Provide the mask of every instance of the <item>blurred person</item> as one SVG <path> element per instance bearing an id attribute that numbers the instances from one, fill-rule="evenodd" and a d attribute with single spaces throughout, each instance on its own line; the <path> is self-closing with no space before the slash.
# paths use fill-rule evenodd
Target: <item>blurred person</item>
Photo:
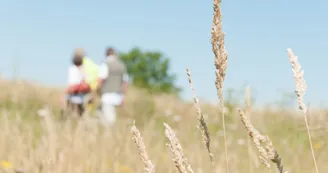
<path id="1" fill-rule="evenodd" d="M 93 98 L 92 92 L 96 90 L 98 82 L 97 80 L 98 74 L 98 65 L 94 63 L 91 59 L 85 56 L 85 52 L 83 48 L 79 48 L 74 51 L 72 62 L 72 64 L 69 68 L 68 73 L 68 87 L 66 91 L 67 95 L 66 99 L 68 106 L 76 106 L 80 115 L 84 112 L 84 104 L 86 100 L 89 104 L 92 102 Z"/>
<path id="2" fill-rule="evenodd" d="M 127 73 L 126 65 L 120 60 L 116 53 L 114 49 L 110 47 L 106 49 L 106 54 L 105 52 L 106 57 L 104 62 L 100 65 L 98 79 L 99 77 L 99 87 L 101 98 L 100 97 L 101 107 L 101 120 L 104 124 L 111 125 L 115 124 L 116 118 L 116 107 L 124 104 L 126 91 L 127 89 L 129 77 Z"/>
<path id="3" fill-rule="evenodd" d="M 68 86 L 66 90 L 66 99 L 67 107 L 69 110 L 73 109 L 77 109 L 78 113 L 81 117 L 84 111 L 84 107 L 83 107 L 85 99 L 86 94 L 87 94 L 91 91 L 90 86 L 86 83 L 85 78 L 85 71 L 83 65 L 83 57 L 80 55 L 74 54 L 73 58 L 72 59 L 72 65 L 69 67 L 68 72 Z"/>
<path id="4" fill-rule="evenodd" d="M 98 65 L 88 57 L 87 57 L 84 49 L 82 48 L 76 48 L 74 52 L 74 56 L 78 56 L 82 57 L 82 62 L 84 69 L 85 75 L 85 79 L 86 83 L 90 85 L 90 89 L 93 91 L 97 89 L 98 81 Z"/>

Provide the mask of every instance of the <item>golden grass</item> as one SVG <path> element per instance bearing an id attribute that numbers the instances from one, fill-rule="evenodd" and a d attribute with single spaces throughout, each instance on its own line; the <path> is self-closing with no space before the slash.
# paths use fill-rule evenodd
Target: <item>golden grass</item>
<path id="1" fill-rule="evenodd" d="M 213 0 L 213 7 L 214 11 L 213 18 L 213 22 L 211 34 L 212 34 L 211 42 L 212 46 L 212 50 L 214 54 L 215 58 L 214 64 L 216 69 L 215 71 L 216 77 L 215 84 L 216 82 L 217 93 L 219 101 L 220 101 L 222 122 L 224 137 L 224 143 L 226 166 L 226 172 L 229 173 L 228 151 L 227 146 L 227 140 L 226 133 L 224 108 L 223 89 L 226 72 L 227 67 L 228 55 L 225 49 L 225 43 L 224 38 L 225 34 L 222 30 L 222 16 L 220 7 L 221 1 L 222 0 Z"/>
<path id="2" fill-rule="evenodd" d="M 209 154 L 210 160 L 213 166 L 214 166 L 213 155 L 210 148 L 210 137 L 207 125 L 204 119 L 204 117 L 200 107 L 199 101 L 196 95 L 196 93 L 194 89 L 191 77 L 191 74 L 189 69 L 185 70 L 187 71 L 188 80 L 190 85 L 191 91 L 192 89 L 194 101 L 197 113 L 198 125 L 197 127 L 200 129 L 202 137 L 202 139 Z"/>
<path id="3" fill-rule="evenodd" d="M 212 48 L 215 58 L 215 63 L 216 71 L 215 69 L 216 79 L 215 81 L 216 85 L 218 98 L 220 102 L 224 142 L 224 146 L 226 165 L 226 172 L 230 173 L 229 165 L 227 143 L 226 128 L 224 108 L 223 89 L 227 66 L 228 59 L 228 55 L 225 48 L 224 38 L 225 34 L 222 30 L 222 17 L 220 7 L 221 0 L 213 0 L 214 12 L 213 18 L 212 35 L 211 44 L 212 42 Z M 284 168 L 281 157 L 273 146 L 272 142 L 268 136 L 261 135 L 254 127 L 248 118 L 241 109 L 237 108 L 243 123 L 260 155 L 260 161 L 268 168 L 270 168 L 269 160 L 276 164 L 279 173 L 289 173 Z M 298 59 L 293 53 L 291 49 L 287 49 L 289 59 L 292 65 L 292 68 L 296 89 L 297 100 L 299 105 L 299 109 L 304 113 L 306 127 L 308 134 L 309 142 L 315 166 L 316 172 L 319 173 L 315 156 L 309 127 L 307 117 L 307 109 L 302 100 L 306 90 L 306 83 L 304 77 L 304 73 L 301 69 Z M 169 147 L 173 155 L 173 160 L 179 172 L 184 173 L 192 173 L 194 172 L 184 156 L 181 146 L 173 131 L 168 124 L 164 124 L 165 128 L 166 128 L 165 133 L 170 142 Z M 201 130 L 202 139 L 209 154 L 212 165 L 213 167 L 213 155 L 210 148 L 210 138 L 208 130 L 192 83 L 190 71 L 191 70 L 187 69 L 187 74 L 190 86 L 192 91 L 196 109 L 198 116 L 197 116 Z M 250 112 L 250 105 L 247 104 L 248 111 Z"/>
<path id="4" fill-rule="evenodd" d="M 327 131 L 323 129 L 310 133 L 312 123 L 320 127 L 325 127 L 327 119 L 325 110 L 314 110 L 311 117 L 307 117 L 307 109 L 303 102 L 306 85 L 301 68 L 295 56 L 288 49 L 288 56 L 292 66 L 300 110 L 304 112 L 304 117 L 299 117 L 296 112 L 266 109 L 259 111 L 252 108 L 249 87 L 246 91 L 245 101 L 245 113 L 239 107 L 244 106 L 237 103 L 230 105 L 231 109 L 224 113 L 223 86 L 227 65 L 227 54 L 224 47 L 224 41 L 219 0 L 214 0 L 214 12 L 212 34 L 212 46 L 215 59 L 217 92 L 220 103 L 220 107 L 200 103 L 193 87 L 190 72 L 187 68 L 187 73 L 194 100 L 195 112 L 192 103 L 185 103 L 169 95 L 151 95 L 145 91 L 131 87 L 127 96 L 127 101 L 124 107 L 119 108 L 119 118 L 114 127 L 100 127 L 97 120 L 94 116 L 87 116 L 79 120 L 69 120 L 64 122 L 57 119 L 59 110 L 62 106 L 61 101 L 61 90 L 34 85 L 24 82 L 13 82 L 0 80 L 0 112 L 0 171 L 9 172 L 20 172 L 83 173 L 100 173 L 104 172 L 119 173 L 133 173 L 137 172 L 158 173 L 172 173 L 178 171 L 183 173 L 204 172 L 232 172 L 272 172 L 277 170 L 281 173 L 292 172 L 305 173 L 317 171 L 319 166 L 322 170 L 328 169 Z M 42 118 L 37 115 L 39 110 L 44 108 L 49 111 Z M 275 164 L 275 168 L 271 167 L 270 161 Z M 196 123 L 201 133 L 197 133 Z M 240 114 L 240 120 L 234 118 Z M 305 132 L 302 128 L 305 120 Z M 266 166 L 260 166 L 260 161 Z M 251 140 L 255 147 L 250 144 Z"/>
<path id="5" fill-rule="evenodd" d="M 133 125 L 131 129 L 131 132 L 133 136 L 133 140 L 137 146 L 139 155 L 145 166 L 144 170 L 145 170 L 146 173 L 154 173 L 155 171 L 155 167 L 149 158 L 149 156 L 148 156 L 144 142 L 139 131 L 135 125 Z"/>
<path id="6" fill-rule="evenodd" d="M 171 103 L 162 100 L 160 107 L 154 103 L 161 98 L 137 92 L 132 89 L 129 94 L 126 107 L 121 109 L 116 126 L 111 129 L 104 129 L 98 125 L 93 117 L 88 117 L 78 122 L 61 122 L 56 119 L 58 106 L 55 100 L 46 100 L 47 95 L 52 97 L 53 89 L 26 87 L 15 84 L 0 95 L 18 95 L 23 98 L 12 104 L 9 97 L 5 99 L 8 105 L 0 108 L 1 113 L 0 120 L 0 161 L 4 163 L 1 169 L 11 169 L 24 170 L 24 172 L 52 172 L 56 173 L 77 172 L 144 172 L 144 163 L 139 161 L 138 151 L 130 133 L 130 127 L 134 125 L 132 120 L 136 119 L 136 125 L 143 137 L 143 142 L 146 147 L 148 158 L 155 167 L 155 172 L 162 173 L 172 173 L 177 171 L 171 159 L 172 155 L 166 145 L 164 122 L 170 125 L 183 149 L 183 156 L 188 159 L 188 163 L 192 168 L 194 172 L 224 172 L 225 162 L 223 135 L 221 120 L 216 114 L 221 111 L 215 107 L 199 103 L 211 137 L 211 152 L 216 159 L 214 169 L 209 159 L 207 149 L 202 141 L 202 136 L 195 125 L 199 123 L 198 116 L 193 106 L 189 104 L 178 107 L 170 107 Z M 310 147 L 307 139 L 307 132 L 303 130 L 304 124 L 304 119 L 295 113 L 287 112 L 280 110 L 275 111 L 269 110 L 259 111 L 253 110 L 250 118 L 254 127 L 269 136 L 277 151 L 284 160 L 284 164 L 290 172 L 306 173 L 315 171 L 311 157 Z M 252 144 L 247 151 L 247 137 L 242 122 L 235 119 L 227 119 L 226 123 L 227 131 L 227 145 L 229 153 L 230 172 L 249 172 L 251 165 L 254 172 L 265 172 L 266 168 L 258 164 L 259 160 Z M 327 169 L 328 154 L 326 146 L 328 141 L 326 131 L 313 131 L 312 139 L 318 166 L 323 170 Z M 309 122 L 318 126 L 325 126 L 326 114 L 323 109 L 322 111 L 313 111 L 313 116 L 309 117 Z M 50 116 L 42 117 L 37 116 L 37 110 L 45 105 L 48 105 L 51 111 Z M 227 112 L 227 116 L 238 116 L 238 111 Z M 33 102 L 30 109 L 26 109 L 27 101 Z M 151 103 L 154 104 L 154 112 L 148 110 Z M 166 106 L 172 108 L 171 113 L 167 114 Z M 16 88 L 27 88 L 17 93 Z M 138 114 L 133 115 L 131 108 Z M 34 90 L 38 90 L 40 94 L 36 94 Z M 135 101 L 135 97 L 143 98 Z M 236 104 L 235 108 L 242 106 Z M 33 101 L 28 97 L 34 97 Z M 181 101 L 179 104 L 184 105 Z"/>
<path id="7" fill-rule="evenodd" d="M 290 62 L 292 66 L 292 70 L 294 78 L 295 86 L 296 86 L 295 90 L 296 96 L 297 94 L 297 99 L 299 107 L 299 109 L 303 112 L 309 140 L 310 148 L 311 146 L 311 151 L 315 167 L 317 173 L 319 173 L 317 164 L 314 151 L 312 142 L 311 135 L 307 118 L 308 110 L 303 101 L 303 97 L 306 91 L 307 86 L 304 77 L 304 72 L 298 60 L 298 57 L 294 55 L 291 49 L 289 48 L 288 47 L 287 51 Z"/>

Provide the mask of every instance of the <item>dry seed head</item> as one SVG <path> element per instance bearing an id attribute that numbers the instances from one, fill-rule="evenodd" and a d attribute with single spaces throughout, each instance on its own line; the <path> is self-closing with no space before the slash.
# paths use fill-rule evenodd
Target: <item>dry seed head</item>
<path id="1" fill-rule="evenodd" d="M 165 135 L 169 142 L 168 141 L 167 145 L 172 153 L 172 159 L 174 162 L 176 167 L 180 173 L 192 173 L 194 172 L 191 167 L 184 155 L 182 148 L 174 132 L 168 124 L 164 123 L 165 129 Z"/>
<path id="2" fill-rule="evenodd" d="M 294 55 L 291 49 L 289 47 L 287 50 L 288 57 L 292 67 L 292 69 L 295 85 L 295 92 L 297 96 L 297 98 L 300 111 L 301 109 L 306 115 L 307 109 L 303 101 L 303 98 L 305 94 L 307 87 L 306 82 L 304 78 L 304 72 L 298 60 L 298 57 Z"/>
<path id="3" fill-rule="evenodd" d="M 264 136 L 259 133 L 251 123 L 248 118 L 241 109 L 238 109 L 239 115 L 240 113 L 241 120 L 249 134 L 249 135 L 255 146 L 258 150 L 260 154 L 260 161 L 268 168 L 270 168 L 270 165 L 269 160 L 276 164 L 277 168 L 279 171 L 279 173 L 288 173 L 284 169 L 282 162 L 282 160 L 274 148 L 272 142 L 268 136 Z"/>
<path id="4" fill-rule="evenodd" d="M 213 155 L 210 148 L 210 137 L 206 122 L 205 122 L 203 114 L 200 107 L 199 101 L 198 99 L 192 82 L 190 70 L 187 68 L 186 70 L 188 78 L 189 83 L 193 94 L 194 104 L 196 108 L 197 112 L 197 116 L 198 122 L 197 128 L 201 131 L 202 139 L 203 143 L 204 143 L 207 150 L 209 154 L 209 156 L 213 167 Z"/>
<path id="5" fill-rule="evenodd" d="M 212 34 L 211 42 L 212 46 L 212 50 L 214 54 L 215 58 L 216 76 L 216 87 L 218 91 L 218 96 L 220 101 L 223 102 L 223 84 L 226 74 L 228 55 L 225 49 L 225 43 L 224 38 L 225 34 L 222 30 L 222 15 L 220 9 L 220 0 L 215 0 L 213 1 L 214 9 L 213 22 L 211 34 Z"/>
<path id="6" fill-rule="evenodd" d="M 214 11 L 212 25 L 212 30 L 211 32 L 212 36 L 211 40 L 212 48 L 215 58 L 215 62 L 214 62 L 216 70 L 215 69 L 216 79 L 215 81 L 216 85 L 218 98 L 220 102 L 221 110 L 222 122 L 224 134 L 224 146 L 226 165 L 226 169 L 227 173 L 229 173 L 228 151 L 227 143 L 226 134 L 224 111 L 223 88 L 224 81 L 226 74 L 227 63 L 228 59 L 228 55 L 225 49 L 225 43 L 224 38 L 225 34 L 222 30 L 222 16 L 221 12 L 220 7 L 221 0 L 213 0 L 213 9 Z"/>
<path id="7" fill-rule="evenodd" d="M 288 47 L 287 52 L 288 56 L 292 67 L 292 69 L 295 85 L 295 92 L 297 96 L 297 100 L 299 107 L 299 109 L 303 112 L 304 116 L 305 123 L 307 130 L 312 156 L 314 162 L 315 168 L 317 173 L 319 173 L 319 172 L 314 151 L 312 143 L 311 135 L 307 118 L 307 114 L 308 112 L 307 108 L 304 103 L 303 98 L 305 94 L 307 87 L 306 82 L 304 78 L 304 72 L 298 60 L 298 57 L 294 55 L 291 49 L 289 48 Z"/>
<path id="8" fill-rule="evenodd" d="M 131 132 L 133 136 L 133 138 L 132 138 L 136 145 L 138 150 L 139 155 L 142 161 L 143 162 L 145 167 L 144 168 L 145 173 L 155 173 L 155 167 L 149 158 L 148 154 L 147 153 L 145 145 L 143 141 L 143 139 L 139 131 L 134 124 L 131 128 Z"/>
<path id="9" fill-rule="evenodd" d="M 249 135 L 255 146 L 258 150 L 260 154 L 260 159 L 262 163 L 263 164 L 268 168 L 270 168 L 270 165 L 268 161 L 268 158 L 266 150 L 261 146 L 261 142 L 266 142 L 266 137 L 260 134 L 254 127 L 250 122 L 248 118 L 243 112 L 241 109 L 238 109 L 238 111 L 241 117 L 241 120 L 249 134 Z"/>

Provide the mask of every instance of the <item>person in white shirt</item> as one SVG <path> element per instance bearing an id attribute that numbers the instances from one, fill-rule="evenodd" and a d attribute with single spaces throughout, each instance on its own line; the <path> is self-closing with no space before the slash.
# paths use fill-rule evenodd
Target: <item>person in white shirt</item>
<path id="1" fill-rule="evenodd" d="M 84 110 L 83 103 L 84 105 L 84 99 L 86 95 L 90 92 L 90 88 L 88 84 L 85 83 L 85 76 L 82 63 L 83 59 L 83 57 L 78 54 L 75 54 L 73 58 L 73 64 L 69 67 L 68 72 L 68 86 L 66 92 L 66 98 L 68 106 L 72 107 L 77 106 L 78 112 L 80 116 L 81 116 Z"/>
<path id="2" fill-rule="evenodd" d="M 125 64 L 118 58 L 113 48 L 108 48 L 106 52 L 106 58 L 104 62 L 100 65 L 99 70 L 99 83 L 101 98 L 101 114 L 102 112 L 101 119 L 104 124 L 111 125 L 115 123 L 116 119 L 116 107 L 124 104 L 125 96 L 127 88 L 129 78 L 127 72 Z"/>

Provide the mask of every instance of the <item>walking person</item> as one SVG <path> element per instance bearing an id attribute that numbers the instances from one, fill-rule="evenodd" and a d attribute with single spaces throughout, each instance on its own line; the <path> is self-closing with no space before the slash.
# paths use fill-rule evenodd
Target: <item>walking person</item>
<path id="1" fill-rule="evenodd" d="M 96 88 L 98 72 L 98 66 L 90 59 L 85 56 L 85 51 L 81 48 L 76 48 L 74 52 L 72 60 L 72 64 L 68 70 L 68 86 L 66 92 L 66 105 L 69 110 L 77 110 L 77 113 L 81 116 L 85 109 L 85 101 L 90 102 L 94 98 L 90 95 Z"/>
<path id="2" fill-rule="evenodd" d="M 96 90 L 98 82 L 97 80 L 98 74 L 98 66 L 92 59 L 87 56 L 84 49 L 82 48 L 77 48 L 76 50 L 75 48 L 74 55 L 77 56 L 82 57 L 82 63 L 84 67 L 85 74 L 85 81 L 90 85 L 90 89 L 93 91 Z"/>
<path id="3" fill-rule="evenodd" d="M 129 76 L 128 78 L 127 70 L 125 65 L 119 58 L 113 48 L 107 48 L 106 53 L 106 58 L 104 62 L 99 66 L 99 83 L 98 83 L 100 91 L 101 112 L 101 116 L 100 118 L 102 122 L 106 125 L 113 125 L 116 120 L 116 107 L 124 104 L 125 96 L 128 84 Z"/>
<path id="4" fill-rule="evenodd" d="M 85 69 L 83 65 L 83 56 L 80 55 L 75 53 L 72 59 L 72 65 L 69 67 L 68 72 L 68 85 L 66 91 L 66 98 L 67 108 L 69 112 L 73 111 L 72 113 L 76 111 L 77 114 L 81 116 L 83 114 L 84 110 L 84 101 L 85 97 L 90 91 L 90 86 L 86 83 L 85 78 L 86 78 Z"/>

